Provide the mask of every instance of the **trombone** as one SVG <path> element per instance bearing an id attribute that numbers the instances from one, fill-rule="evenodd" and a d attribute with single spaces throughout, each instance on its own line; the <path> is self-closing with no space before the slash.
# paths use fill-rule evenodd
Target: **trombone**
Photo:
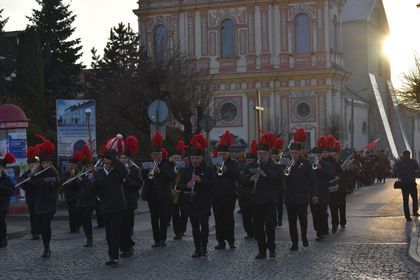
<path id="1" fill-rule="evenodd" d="M 158 166 L 158 162 L 155 160 L 153 163 L 153 167 L 149 170 L 148 177 L 148 179 L 153 180 L 155 175 L 157 166 Z"/>
<path id="2" fill-rule="evenodd" d="M 296 159 L 292 158 L 289 165 L 288 165 L 284 171 L 284 175 L 287 176 L 289 176 L 291 172 L 292 167 L 295 165 L 295 160 Z"/>

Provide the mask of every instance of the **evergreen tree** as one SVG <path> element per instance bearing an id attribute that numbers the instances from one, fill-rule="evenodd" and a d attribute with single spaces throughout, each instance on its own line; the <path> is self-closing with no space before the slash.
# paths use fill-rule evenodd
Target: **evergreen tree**
<path id="1" fill-rule="evenodd" d="M 28 19 L 34 24 L 39 36 L 42 53 L 44 68 L 45 94 L 47 98 L 48 108 L 49 112 L 55 113 L 55 99 L 74 98 L 79 90 L 79 79 L 82 68 L 82 64 L 78 61 L 82 54 L 81 51 L 80 39 L 71 39 L 75 29 L 72 25 L 76 17 L 70 10 L 68 5 L 63 4 L 63 0 L 36 0 L 40 6 L 40 10 L 33 10 L 33 15 Z M 55 126 L 55 121 L 54 116 L 50 116 L 49 121 L 51 127 Z"/>
<path id="2" fill-rule="evenodd" d="M 22 107 L 31 121 L 31 125 L 42 130 L 46 128 L 45 123 L 45 115 L 46 109 L 44 95 L 44 77 L 42 60 L 42 56 L 38 34 L 35 29 L 30 27 L 19 35 L 19 43 L 16 67 L 16 90 L 19 103 Z"/>
<path id="3" fill-rule="evenodd" d="M 0 9 L 0 102 L 3 103 L 9 102 L 13 102 L 13 92 L 14 80 L 15 60 L 16 52 L 12 42 L 3 37 L 3 29 L 9 18 L 4 19 L 2 18 L 3 9 Z"/>

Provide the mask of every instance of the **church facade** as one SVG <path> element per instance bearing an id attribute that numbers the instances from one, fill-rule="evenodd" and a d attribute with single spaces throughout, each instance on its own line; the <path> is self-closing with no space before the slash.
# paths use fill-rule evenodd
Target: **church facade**
<path id="1" fill-rule="evenodd" d="M 138 18 L 141 41 L 152 53 L 159 44 L 172 49 L 179 48 L 185 54 L 196 61 L 212 75 L 216 93 L 210 109 L 210 114 L 217 122 L 209 137 L 215 141 L 228 129 L 244 143 L 249 144 L 253 139 L 258 138 L 258 119 L 255 107 L 259 105 L 264 109 L 261 114 L 261 129 L 270 130 L 288 140 L 297 127 L 304 127 L 309 133 L 308 145 L 314 146 L 318 136 L 333 131 L 343 135 L 343 127 L 345 82 L 349 75 L 344 69 L 342 49 L 342 10 L 347 0 L 314 0 L 310 1 L 296 0 L 214 0 L 210 1 L 198 0 L 140 0 L 138 9 L 134 11 Z M 257 91 L 261 97 L 259 103 Z"/>

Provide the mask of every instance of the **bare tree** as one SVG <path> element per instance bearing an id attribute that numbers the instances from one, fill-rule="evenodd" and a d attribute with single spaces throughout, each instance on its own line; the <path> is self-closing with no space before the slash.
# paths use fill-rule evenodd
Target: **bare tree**
<path id="1" fill-rule="evenodd" d="M 397 95 L 399 102 L 408 107 L 409 108 L 419 110 L 420 108 L 420 58 L 418 55 L 414 55 L 414 60 L 415 62 L 413 67 L 407 72 L 402 75 L 403 85 L 401 89 L 397 91 Z"/>

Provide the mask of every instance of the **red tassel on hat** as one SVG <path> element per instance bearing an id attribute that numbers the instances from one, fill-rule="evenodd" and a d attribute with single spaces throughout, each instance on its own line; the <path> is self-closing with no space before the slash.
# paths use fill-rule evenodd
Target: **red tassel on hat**
<path id="1" fill-rule="evenodd" d="M 125 146 L 128 151 L 129 151 L 132 156 L 136 155 L 139 151 L 139 144 L 138 140 L 135 136 L 131 135 L 129 136 L 127 136 L 125 140 Z"/>
<path id="2" fill-rule="evenodd" d="M 46 154 L 51 155 L 55 153 L 55 145 L 49 140 L 40 134 L 36 134 L 35 136 L 39 138 L 44 142 L 41 143 L 36 145 L 37 149 L 38 147 L 40 151 L 40 154 Z"/>
<path id="3" fill-rule="evenodd" d="M 336 140 L 332 135 L 329 135 L 327 138 L 327 142 L 328 148 L 334 148 L 334 144 Z"/>
<path id="4" fill-rule="evenodd" d="M 167 149 L 164 147 L 162 147 L 161 150 L 162 154 L 162 158 L 168 158 L 169 157 L 169 153 Z"/>
<path id="5" fill-rule="evenodd" d="M 116 137 L 115 137 L 108 141 L 106 145 L 108 151 L 109 150 L 115 150 L 120 156 L 123 152 L 125 147 L 123 139 L 123 137 L 121 134 L 117 134 Z"/>
<path id="6" fill-rule="evenodd" d="M 185 145 L 185 144 L 183 140 L 179 140 L 176 147 L 176 150 L 178 154 L 183 155 L 186 153 L 186 148 L 189 146 Z"/>
<path id="7" fill-rule="evenodd" d="M 163 145 L 163 138 L 160 132 L 158 131 L 156 131 L 152 139 L 151 144 L 152 146 L 159 147 Z"/>
<path id="8" fill-rule="evenodd" d="M 81 151 L 83 158 L 84 159 L 89 160 L 89 161 L 93 159 L 93 156 L 91 151 L 89 145 L 85 144 L 81 150 Z"/>
<path id="9" fill-rule="evenodd" d="M 83 160 L 84 158 L 84 156 L 82 152 L 81 151 L 77 151 L 72 155 L 71 160 L 73 160 L 75 162 L 79 162 Z"/>
<path id="10" fill-rule="evenodd" d="M 257 153 L 258 147 L 256 140 L 254 139 L 251 144 L 250 149 L 250 153 L 255 154 Z"/>
<path id="11" fill-rule="evenodd" d="M 328 140 L 326 136 L 324 135 L 320 137 L 317 141 L 317 146 L 320 148 L 328 148 Z"/>
<path id="12" fill-rule="evenodd" d="M 337 153 L 340 153 L 341 151 L 341 142 L 338 140 L 337 139 L 334 143 L 334 147 Z"/>
<path id="13" fill-rule="evenodd" d="M 213 151 L 212 157 L 215 157 L 213 158 L 218 157 L 218 148 L 215 148 Z"/>
<path id="14" fill-rule="evenodd" d="M 277 149 L 282 149 L 284 143 L 284 139 L 280 137 L 278 137 L 275 141 L 272 147 L 272 148 Z"/>
<path id="15" fill-rule="evenodd" d="M 272 131 L 267 132 L 263 131 L 260 131 L 263 135 L 260 140 L 260 142 L 268 146 L 268 147 L 272 147 L 274 144 L 276 140 L 276 137 Z"/>
<path id="16" fill-rule="evenodd" d="M 294 136 L 294 142 L 297 143 L 302 143 L 306 140 L 307 136 L 307 133 L 304 128 L 299 128 L 295 131 Z"/>
<path id="17" fill-rule="evenodd" d="M 232 134 L 231 134 L 228 129 L 221 137 L 220 140 L 219 145 L 221 145 L 230 146 L 234 144 L 234 138 Z"/>
<path id="18" fill-rule="evenodd" d="M 191 140 L 190 144 L 195 148 L 202 150 L 206 148 L 208 143 L 207 144 L 207 139 L 201 134 L 196 134 Z"/>
<path id="19" fill-rule="evenodd" d="M 40 152 L 39 147 L 35 146 L 29 146 L 27 149 L 26 154 L 28 159 L 32 159 L 40 155 Z"/>
<path id="20" fill-rule="evenodd" d="M 4 157 L 4 161 L 8 164 L 11 164 L 16 162 L 16 158 L 15 157 L 12 153 L 8 152 Z"/>
<path id="21" fill-rule="evenodd" d="M 106 144 L 103 144 L 99 146 L 99 153 L 100 155 L 104 155 L 106 154 L 108 150 L 106 146 Z"/>

